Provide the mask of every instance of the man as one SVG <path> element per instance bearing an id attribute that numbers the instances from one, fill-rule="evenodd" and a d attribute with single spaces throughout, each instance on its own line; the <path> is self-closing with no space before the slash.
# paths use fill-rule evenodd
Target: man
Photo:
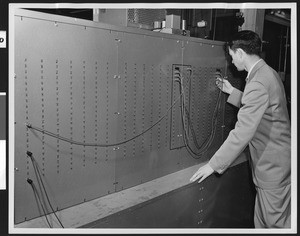
<path id="1" fill-rule="evenodd" d="M 251 31 L 246 30 L 238 32 L 228 44 L 227 48 L 233 63 L 239 71 L 246 70 L 248 73 L 245 88 L 243 93 L 235 88 L 226 80 L 218 78 L 216 82 L 217 86 L 224 92 L 229 93 L 228 102 L 239 107 L 238 118 L 234 129 L 229 134 L 227 138 L 219 149 L 212 157 L 208 163 L 203 166 L 192 176 L 191 181 L 193 182 L 199 179 L 199 183 L 214 172 L 222 174 L 248 145 L 250 150 L 251 158 L 250 162 L 252 170 L 253 181 L 257 191 L 255 203 L 254 222 L 256 228 L 285 228 L 290 227 L 290 186 L 291 150 L 290 123 L 284 89 L 282 82 L 277 73 L 260 58 L 261 41 L 258 35 Z"/>

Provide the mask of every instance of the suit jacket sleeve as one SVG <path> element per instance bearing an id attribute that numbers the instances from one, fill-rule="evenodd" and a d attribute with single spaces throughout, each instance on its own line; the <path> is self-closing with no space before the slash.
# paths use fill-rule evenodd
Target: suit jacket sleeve
<path id="1" fill-rule="evenodd" d="M 209 164 L 214 170 L 220 174 L 224 172 L 246 147 L 253 137 L 262 118 L 268 106 L 269 102 L 269 96 L 267 91 L 263 85 L 259 82 L 255 81 L 251 81 L 246 87 L 242 99 L 242 103 L 243 105 L 240 109 L 238 113 L 238 119 L 236 123 L 235 127 L 229 134 L 227 138 L 218 150 L 210 160 Z"/>
<path id="2" fill-rule="evenodd" d="M 235 88 L 234 88 L 232 92 L 229 96 L 227 100 L 227 102 L 237 107 L 240 107 L 241 105 L 241 101 L 243 94 L 244 93 L 239 90 Z"/>

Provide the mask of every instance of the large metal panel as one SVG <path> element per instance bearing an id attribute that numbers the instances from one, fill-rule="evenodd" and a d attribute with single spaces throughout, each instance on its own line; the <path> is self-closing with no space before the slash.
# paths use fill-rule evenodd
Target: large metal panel
<path id="1" fill-rule="evenodd" d="M 86 21 L 71 22 L 68 18 L 57 16 L 46 17 L 47 14 L 35 13 L 35 17 L 28 17 L 27 11 L 20 11 L 15 18 L 15 140 L 15 223 L 43 215 L 37 195 L 27 182 L 28 177 L 33 180 L 47 212 L 51 211 L 45 199 L 43 188 L 38 184 L 39 176 L 26 152 L 30 151 L 39 168 L 51 201 L 55 209 L 61 209 L 160 177 L 206 160 L 218 147 L 222 141 L 223 132 L 222 128 L 223 102 L 219 108 L 216 124 L 211 123 L 218 97 L 218 91 L 214 85 L 213 73 L 226 65 L 222 44 L 178 36 L 123 28 L 116 28 L 100 24 L 96 25 Z M 212 139 L 212 143 L 199 159 L 193 159 L 182 145 L 183 141 L 181 136 L 177 137 L 176 149 L 170 148 L 176 134 L 182 133 L 180 106 L 176 98 L 179 93 L 173 78 L 174 64 L 186 69 L 191 67 L 193 72 L 185 90 L 185 95 L 189 100 L 188 104 L 192 123 L 200 144 L 210 135 L 213 126 L 217 127 Z M 27 127 L 27 123 L 42 129 L 67 138 L 70 142 Z M 81 145 L 71 142 L 72 140 L 79 141 Z"/>
<path id="2" fill-rule="evenodd" d="M 117 48 L 115 39 L 118 33 L 105 30 L 95 30 L 80 26 L 40 20 L 23 17 L 15 17 L 16 53 L 16 67 L 15 94 L 16 100 L 15 113 L 15 128 L 16 132 L 15 139 L 16 146 L 15 159 L 15 166 L 18 170 L 15 176 L 15 191 L 16 223 L 38 216 L 38 203 L 35 199 L 30 185 L 25 181 L 30 177 L 38 187 L 36 175 L 30 160 L 26 155 L 26 151 L 31 151 L 40 168 L 53 205 L 60 209 L 104 195 L 114 192 L 115 172 L 115 153 L 112 148 L 96 148 L 75 145 L 26 129 L 25 122 L 78 141 L 106 143 L 114 143 L 116 139 L 116 121 L 114 113 L 117 106 L 116 82 L 113 77 L 116 71 L 117 59 Z"/>

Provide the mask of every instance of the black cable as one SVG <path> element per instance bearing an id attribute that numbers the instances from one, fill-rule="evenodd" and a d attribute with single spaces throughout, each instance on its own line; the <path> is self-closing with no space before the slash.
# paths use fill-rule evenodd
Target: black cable
<path id="1" fill-rule="evenodd" d="M 190 118 L 188 110 L 186 107 L 185 102 L 183 83 L 182 78 L 174 81 L 179 82 L 179 88 L 181 96 L 181 118 L 182 124 L 184 131 L 183 137 L 185 146 L 191 156 L 196 159 L 199 159 L 202 154 L 207 151 L 211 144 L 214 139 L 215 135 L 217 120 L 217 115 L 220 109 L 221 91 L 219 91 L 217 102 L 214 111 L 212 119 L 211 130 L 210 134 L 206 139 L 200 146 L 198 143 L 195 132 L 193 128 L 193 125 Z M 190 128 L 192 135 L 193 141 L 197 149 L 199 149 L 197 152 L 193 150 L 191 146 L 190 145 L 188 132 L 186 131 Z M 185 117 L 187 117 L 188 127 L 189 128 L 186 127 L 185 122 Z M 187 84 L 191 78 L 192 73 L 190 73 Z"/>
<path id="2" fill-rule="evenodd" d="M 32 188 L 35 195 L 36 197 L 37 195 L 37 197 L 42 209 L 47 222 L 50 228 L 52 228 L 52 227 L 47 217 L 47 215 L 42 203 L 40 197 L 36 188 L 32 180 L 28 178 L 27 181 L 30 185 Z"/>
<path id="3" fill-rule="evenodd" d="M 61 221 L 56 214 L 54 209 L 53 208 L 49 198 L 45 187 L 39 170 L 36 160 L 34 159 L 32 154 L 31 152 L 27 152 L 27 154 L 30 158 L 34 167 L 34 170 L 35 168 L 37 175 L 38 173 L 38 181 L 39 179 L 41 183 L 47 199 L 49 205 L 52 211 L 52 212 L 55 216 L 59 222 L 62 228 L 64 228 L 64 227 Z"/>
<path id="4" fill-rule="evenodd" d="M 186 134 L 184 137 L 186 139 L 186 143 L 188 151 L 193 155 L 197 157 L 196 159 L 197 159 L 205 152 L 206 152 L 212 143 L 213 139 L 214 140 L 216 128 L 217 120 L 217 116 L 215 116 L 212 120 L 211 130 L 210 134 L 207 138 L 202 144 L 198 151 L 193 151 L 193 150 L 188 141 L 188 138 Z M 217 105 L 216 107 L 218 107 L 218 102 Z M 196 142 L 195 145 L 196 147 Z M 215 111 L 217 111 L 216 109 Z M 204 144 L 204 148 L 203 146 Z M 194 139 L 195 141 L 195 138 Z M 199 144 L 198 145 L 199 147 Z"/>
<path id="5" fill-rule="evenodd" d="M 93 143 L 89 143 L 81 142 L 70 139 L 64 137 L 46 130 L 32 125 L 33 124 L 26 123 L 27 128 L 32 129 L 47 135 L 69 143 L 72 144 L 82 146 L 102 147 L 107 147 L 118 146 L 124 144 L 133 140 L 141 136 L 150 130 L 163 120 L 168 114 L 169 112 L 176 104 L 181 97 L 182 94 L 180 94 L 176 99 L 172 105 L 168 108 L 165 114 L 160 118 L 152 125 L 150 127 L 143 131 L 139 134 L 131 138 L 117 143 L 109 144 Z"/>
<path id="6" fill-rule="evenodd" d="M 52 212 L 55 216 L 59 222 L 63 229 L 64 227 L 62 223 L 56 214 L 54 209 L 53 208 L 49 198 L 43 181 L 40 172 L 38 165 L 38 164 L 35 159 L 34 159 L 32 155 L 30 156 L 32 161 L 32 162 L 37 174 L 38 174 L 38 179 L 39 179 L 41 183 L 47 199 L 49 205 L 52 211 Z"/>

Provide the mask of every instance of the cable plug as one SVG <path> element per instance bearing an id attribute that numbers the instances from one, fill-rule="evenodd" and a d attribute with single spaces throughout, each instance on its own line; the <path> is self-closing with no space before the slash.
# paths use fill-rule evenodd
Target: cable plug
<path id="1" fill-rule="evenodd" d="M 25 153 L 30 157 L 32 157 L 32 152 L 28 151 Z"/>
<path id="2" fill-rule="evenodd" d="M 31 185 L 33 184 L 33 181 L 29 178 L 27 178 L 27 182 Z"/>

